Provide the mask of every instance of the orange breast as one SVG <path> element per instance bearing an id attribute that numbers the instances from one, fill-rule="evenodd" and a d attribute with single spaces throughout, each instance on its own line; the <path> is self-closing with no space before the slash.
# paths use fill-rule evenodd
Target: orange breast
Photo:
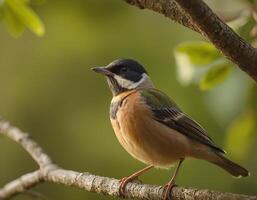
<path id="1" fill-rule="evenodd" d="M 133 91 L 123 102 L 117 112 L 116 119 L 111 119 L 111 122 L 116 135 L 120 143 L 125 149 L 129 153 L 135 158 L 147 164 L 151 164 L 157 167 L 167 167 L 172 164 L 179 159 L 185 157 L 187 154 L 189 143 L 188 139 L 185 136 L 154 120 L 152 114 L 151 110 L 145 105 L 142 98 L 138 92 Z M 112 101 L 116 101 L 120 100 L 125 96 L 117 96 L 119 97 L 114 97 Z"/>

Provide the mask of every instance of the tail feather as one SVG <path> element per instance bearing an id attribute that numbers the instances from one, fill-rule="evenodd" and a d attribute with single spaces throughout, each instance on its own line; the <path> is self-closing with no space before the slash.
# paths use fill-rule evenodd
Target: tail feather
<path id="1" fill-rule="evenodd" d="M 239 178 L 242 177 L 246 177 L 250 175 L 249 171 L 247 170 L 241 166 L 233 162 L 227 158 L 223 155 L 219 153 L 217 153 L 217 159 L 212 160 L 211 162 L 217 165 L 225 170 L 235 177 Z"/>

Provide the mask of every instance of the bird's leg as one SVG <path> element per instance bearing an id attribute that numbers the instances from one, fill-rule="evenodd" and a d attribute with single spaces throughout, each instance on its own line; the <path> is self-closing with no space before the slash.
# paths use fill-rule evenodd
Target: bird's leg
<path id="1" fill-rule="evenodd" d="M 184 158 L 181 158 L 179 162 L 171 179 L 164 187 L 165 189 L 164 200 L 168 200 L 169 199 L 169 195 L 171 191 L 174 187 L 176 187 L 175 181 L 181 165 L 184 160 Z"/>
<path id="2" fill-rule="evenodd" d="M 124 196 L 122 195 L 124 195 L 124 190 L 128 182 L 135 180 L 136 178 L 146 171 L 152 168 L 153 166 L 154 165 L 150 165 L 138 171 L 127 177 L 125 177 L 120 180 L 119 191 L 120 195 Z"/>

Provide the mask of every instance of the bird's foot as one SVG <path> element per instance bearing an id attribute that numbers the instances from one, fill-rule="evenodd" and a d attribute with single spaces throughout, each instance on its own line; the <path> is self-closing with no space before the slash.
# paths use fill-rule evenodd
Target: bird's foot
<path id="1" fill-rule="evenodd" d="M 135 177 L 125 177 L 119 180 L 119 195 L 122 197 L 126 196 L 124 195 L 125 193 L 125 188 L 128 182 L 130 182 L 138 178 Z"/>
<path id="2" fill-rule="evenodd" d="M 170 182 L 168 183 L 163 186 L 164 190 L 164 196 L 163 200 L 169 200 L 170 198 L 170 194 L 173 188 L 178 186 L 173 182 Z"/>

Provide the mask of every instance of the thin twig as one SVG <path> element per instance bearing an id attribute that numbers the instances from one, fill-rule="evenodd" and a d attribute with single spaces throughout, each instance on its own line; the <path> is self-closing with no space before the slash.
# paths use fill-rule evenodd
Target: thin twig
<path id="1" fill-rule="evenodd" d="M 21 131 L 17 128 L 12 126 L 7 122 L 2 120 L 1 122 L 0 131 L 0 132 L 8 137 L 14 141 L 20 144 L 30 155 L 34 160 L 40 167 L 41 168 L 45 168 L 43 167 L 48 166 L 53 163 L 52 162 L 50 158 L 43 150 L 28 134 Z"/>

